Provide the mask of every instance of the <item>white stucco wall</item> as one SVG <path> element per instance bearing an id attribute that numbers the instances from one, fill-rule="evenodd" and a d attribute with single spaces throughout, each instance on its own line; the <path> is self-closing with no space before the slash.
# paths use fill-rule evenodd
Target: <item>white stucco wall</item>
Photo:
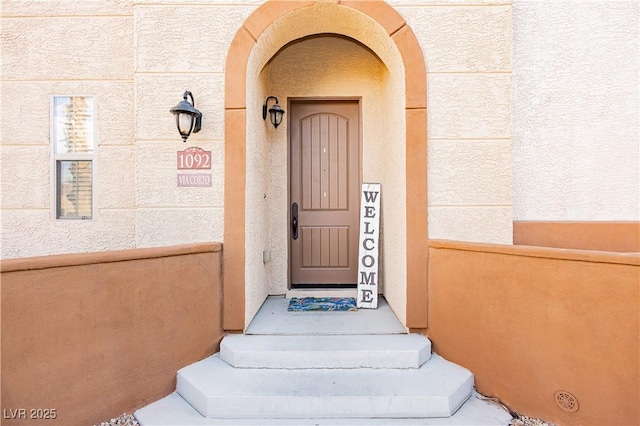
<path id="1" fill-rule="evenodd" d="M 427 68 L 428 162 L 428 229 L 429 238 L 512 244 L 511 85 L 512 17 L 510 1 L 398 1 L 390 2 L 412 28 L 422 48 Z"/>
<path id="2" fill-rule="evenodd" d="M 190 0 L 118 0 L 41 2 L 2 0 L 2 123 L 0 127 L 1 219 L 1 258 L 167 245 L 223 239 L 224 123 L 224 67 L 229 44 L 240 25 L 264 0 L 194 2 Z M 389 0 L 415 32 L 423 51 L 428 71 L 428 128 L 429 236 L 435 238 L 511 243 L 511 220 L 640 220 L 638 53 L 638 2 L 630 0 L 593 1 L 477 0 Z M 99 145 L 96 166 L 96 212 L 92 222 L 51 220 L 50 97 L 55 94 L 87 94 L 96 95 Z M 184 149 L 168 109 L 179 101 L 185 88 L 192 91 L 204 116 L 203 131 L 190 137 L 187 146 L 198 146 L 213 152 L 212 188 L 176 188 L 175 152 Z M 359 21 L 352 10 L 343 21 L 297 19 L 274 24 L 268 31 L 288 37 L 316 32 L 329 27 L 357 38 L 366 36 L 383 63 L 393 63 L 395 54 L 375 33 L 375 22 Z M 272 264 L 264 267 L 268 292 L 282 290 L 281 272 L 284 267 L 278 241 L 252 251 L 273 250 Z M 282 45 L 276 34 L 262 49 L 267 62 Z M 278 150 L 266 153 L 269 165 L 284 167 Z M 285 82 L 265 83 L 261 90 L 284 93 Z M 270 232 L 283 224 L 272 211 L 265 223 Z M 393 81 L 383 79 L 381 97 L 386 100 Z M 282 188 L 272 181 L 268 191 L 278 193 Z M 317 9 L 333 7 L 330 1 Z M 281 148 L 281 140 L 269 142 Z M 336 87 L 323 93 L 337 93 Z M 390 159 L 397 151 L 384 154 Z"/>
<path id="3" fill-rule="evenodd" d="M 64 0 L 54 5 L 42 2 L 2 1 L 1 39 L 2 119 L 0 128 L 1 222 L 1 258 L 12 258 L 60 253 L 124 249 L 135 246 L 135 158 L 133 154 L 134 105 L 133 90 L 133 23 L 131 2 L 106 1 L 90 8 L 86 3 Z M 93 95 L 97 98 L 97 135 L 96 184 L 94 190 L 97 208 L 92 221 L 56 221 L 51 219 L 52 193 L 51 149 L 49 141 L 51 96 L 64 94 Z"/>
<path id="4" fill-rule="evenodd" d="M 585 221 L 640 220 L 639 87 L 639 3 L 633 0 L 597 1 L 574 0 L 537 2 L 528 0 L 514 0 L 513 122 L 514 126 L 514 218 L 518 220 Z"/>
<path id="5" fill-rule="evenodd" d="M 406 216 L 407 188 L 406 161 L 406 137 L 405 100 L 396 94 L 405 92 L 404 68 L 398 59 L 398 63 L 390 63 L 388 72 L 383 74 L 382 95 L 383 102 L 380 106 L 380 115 L 385 118 L 380 134 L 382 144 L 376 152 L 371 153 L 376 165 L 373 176 L 379 176 L 370 181 L 381 183 L 381 201 L 380 266 L 381 285 L 386 299 L 398 318 L 405 324 L 407 297 L 407 220 Z"/>
<path id="6" fill-rule="evenodd" d="M 145 247 L 211 241 L 222 241 L 224 228 L 224 72 L 228 48 L 237 30 L 256 7 L 256 2 L 210 3 L 146 1 L 135 1 L 134 20 L 136 123 L 136 247 Z M 199 188 L 176 187 L 176 152 L 189 146 L 197 146 L 212 153 L 212 170 L 205 172 L 212 174 L 212 186 Z M 203 114 L 202 131 L 191 136 L 185 145 L 178 136 L 173 118 L 167 110 L 180 101 L 184 90 L 190 90 L 194 95 L 196 106 Z"/>
<path id="7" fill-rule="evenodd" d="M 189 0 L 115 0 L 100 2 L 98 8 L 66 0 L 54 8 L 10 0 L 3 3 L 3 106 L 8 109 L 18 101 L 26 113 L 35 112 L 29 132 L 24 132 L 16 121 L 3 120 L 3 158 L 3 257 L 156 246 L 223 239 L 223 183 L 224 169 L 223 89 L 225 56 L 234 33 L 262 1 L 194 3 Z M 485 150 L 485 140 L 504 136 L 509 126 L 508 112 L 504 107 L 509 95 L 508 77 L 493 72 L 503 70 L 509 59 L 509 2 L 464 1 L 464 8 L 457 2 L 391 2 L 412 26 L 422 44 L 429 70 L 430 206 L 430 233 L 432 237 L 503 241 L 510 232 L 510 202 L 495 194 L 506 194 L 511 186 L 501 162 L 498 174 L 483 167 L 472 169 L 465 166 L 498 150 L 508 150 L 508 143 L 495 143 Z M 97 93 L 100 144 L 97 164 L 97 210 L 94 221 L 84 223 L 50 221 L 50 198 L 48 97 L 53 93 Z M 185 89 L 191 90 L 204 117 L 202 132 L 191 136 L 187 145 L 213 151 L 212 188 L 176 188 L 175 152 L 184 149 L 167 110 L 177 102 Z M 384 63 L 398 60 L 374 22 L 358 12 L 348 9 L 338 22 L 324 13 L 333 6 L 329 3 L 317 5 L 316 19 L 291 16 L 284 31 L 276 22 L 272 27 L 271 46 L 281 47 L 278 34 L 298 37 L 330 29 L 367 41 Z M 273 252 L 270 276 L 282 276 L 281 241 L 266 246 Z M 374 132 L 377 115 L 363 115 L 364 135 L 372 144 L 379 139 L 367 137 L 367 133 L 394 137 L 394 132 Z M 365 180 L 382 180 L 375 175 L 379 161 L 363 157 Z M 18 175 L 34 188 L 34 195 L 20 191 L 12 176 Z M 472 182 L 482 193 L 471 200 L 459 191 Z M 453 157 L 458 171 L 446 179 L 438 179 Z M 337 85 L 314 93 L 342 95 L 347 91 Z M 384 93 L 385 107 L 395 111 L 395 94 Z M 37 173 L 27 173 L 24 158 L 38 161 Z M 386 159 L 402 158 L 402 152 L 382 148 Z M 282 278 L 270 280 L 270 292 L 282 289 Z M 481 143 L 455 144 L 456 140 L 470 138 Z M 393 185 L 404 185 L 402 179 L 392 179 Z M 493 193 L 488 183 L 499 181 Z M 394 237 L 402 238 L 403 233 L 388 231 Z M 404 229 L 402 222 L 386 224 Z M 269 227 L 277 226 L 273 213 Z M 438 163 L 447 152 L 455 154 Z M 25 241 L 23 229 L 31 229 Z M 69 57 L 65 52 L 84 52 Z"/>
<path id="8" fill-rule="evenodd" d="M 247 79 L 246 142 L 246 180 L 245 203 L 245 326 L 249 325 L 251 320 L 269 294 L 277 294 L 270 291 L 270 284 L 272 264 L 263 262 L 263 252 L 270 250 L 270 210 L 271 203 L 270 180 L 271 172 L 270 155 L 274 129 L 269 122 L 262 119 L 262 105 L 267 96 L 269 83 L 268 74 L 263 71 L 258 56 L 253 55 L 249 59 L 247 67 L 247 75 L 252 77 Z"/>

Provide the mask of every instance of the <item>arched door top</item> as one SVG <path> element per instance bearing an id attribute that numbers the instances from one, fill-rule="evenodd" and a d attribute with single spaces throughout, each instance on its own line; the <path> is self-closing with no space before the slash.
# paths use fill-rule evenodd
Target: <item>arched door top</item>
<path id="1" fill-rule="evenodd" d="M 365 20 L 370 21 L 372 26 L 380 27 L 385 33 L 387 39 L 381 43 L 392 44 L 397 49 L 404 67 L 405 89 L 407 108 L 426 108 L 426 70 L 422 50 L 413 32 L 399 13 L 384 1 L 341 1 L 336 3 L 324 1 L 290 0 L 269 0 L 249 16 L 232 41 L 227 57 L 225 73 L 225 109 L 236 109 L 246 107 L 246 78 L 247 64 L 252 50 L 266 32 L 279 31 L 278 36 L 273 37 L 275 46 L 271 46 L 273 54 L 287 43 L 311 34 L 332 33 L 349 36 L 368 46 L 385 61 L 385 53 L 376 48 L 372 35 L 364 24 Z M 303 28 L 296 29 L 285 19 L 297 13 L 303 15 L 306 8 L 310 13 L 315 6 L 314 27 L 305 22 Z M 330 10 L 333 14 L 330 23 L 323 23 L 318 9 Z M 343 22 L 350 19 L 359 25 L 339 25 L 340 17 Z M 280 24 L 283 28 L 276 28 Z"/>

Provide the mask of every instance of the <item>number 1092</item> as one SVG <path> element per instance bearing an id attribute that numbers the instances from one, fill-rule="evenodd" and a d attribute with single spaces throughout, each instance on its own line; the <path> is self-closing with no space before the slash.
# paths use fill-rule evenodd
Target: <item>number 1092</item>
<path id="1" fill-rule="evenodd" d="M 181 170 L 188 169 L 211 169 L 211 151 L 191 151 L 187 150 L 177 152 L 177 168 Z"/>

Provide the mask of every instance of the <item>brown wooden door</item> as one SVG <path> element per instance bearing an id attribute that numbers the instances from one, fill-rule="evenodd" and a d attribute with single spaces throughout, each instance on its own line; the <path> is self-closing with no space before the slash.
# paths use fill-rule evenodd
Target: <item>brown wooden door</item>
<path id="1" fill-rule="evenodd" d="M 357 101 L 333 101 L 293 101 L 290 107 L 290 215 L 290 233 L 291 281 L 292 287 L 303 287 L 343 285 L 355 285 L 357 280 L 357 259 L 360 170 L 360 140 L 359 105 Z M 297 205 L 297 224 L 293 223 L 295 211 Z"/>

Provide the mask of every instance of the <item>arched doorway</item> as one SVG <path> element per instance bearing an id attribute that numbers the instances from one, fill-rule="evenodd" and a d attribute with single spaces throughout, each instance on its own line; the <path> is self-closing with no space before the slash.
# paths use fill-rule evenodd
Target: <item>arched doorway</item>
<path id="1" fill-rule="evenodd" d="M 224 327 L 228 330 L 244 330 L 266 296 L 282 290 L 282 278 L 287 276 L 288 260 L 281 252 L 286 245 L 286 219 L 288 203 L 282 199 L 282 159 L 286 158 L 287 126 L 274 129 L 262 120 L 260 111 L 265 98 L 271 95 L 279 96 L 282 101 L 298 97 L 349 97 L 362 99 L 362 176 L 365 181 L 380 181 L 383 185 L 383 281 L 385 296 L 401 321 L 409 328 L 426 328 L 427 240 L 426 142 L 426 73 L 422 52 L 413 33 L 398 13 L 383 1 L 360 2 L 268 1 L 254 12 L 237 32 L 229 50 L 225 75 L 225 225 L 224 248 Z M 338 53 L 349 49 L 362 60 L 378 61 L 381 70 L 378 82 L 361 72 L 351 73 L 352 77 L 369 79 L 364 90 L 349 89 L 327 72 L 317 74 L 301 56 L 318 48 L 319 44 Z M 296 63 L 305 71 L 280 78 Z M 327 77 L 327 84 L 318 84 L 318 75 Z M 264 263 L 264 252 L 271 254 L 271 263 Z M 360 68 L 365 73 L 372 71 L 365 66 Z M 303 76 L 299 79 L 292 79 L 291 75 Z M 326 65 L 327 56 L 319 66 Z"/>

